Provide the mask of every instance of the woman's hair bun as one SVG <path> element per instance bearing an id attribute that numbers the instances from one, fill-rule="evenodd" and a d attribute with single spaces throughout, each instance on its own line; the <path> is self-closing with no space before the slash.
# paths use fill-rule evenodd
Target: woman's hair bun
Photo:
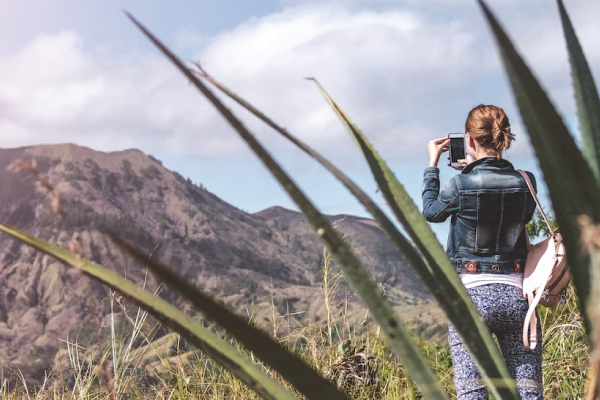
<path id="1" fill-rule="evenodd" d="M 502 150 L 510 147 L 511 142 L 515 140 L 515 136 L 511 131 L 509 120 L 502 108 L 492 105 L 485 105 L 481 104 L 474 108 L 470 111 L 465 124 L 465 131 L 479 143 L 483 147 L 496 152 L 499 157 Z"/>

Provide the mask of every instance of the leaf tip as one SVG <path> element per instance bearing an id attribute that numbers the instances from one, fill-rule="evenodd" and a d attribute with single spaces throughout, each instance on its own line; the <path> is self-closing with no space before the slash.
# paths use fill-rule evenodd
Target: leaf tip
<path id="1" fill-rule="evenodd" d="M 489 7 L 484 0 L 477 0 L 478 3 L 485 15 L 488 20 L 494 19 L 493 18 L 493 16 Z"/>
<path id="2" fill-rule="evenodd" d="M 143 33 L 152 38 L 152 36 L 142 23 L 139 22 L 131 13 L 124 9 L 123 12 L 124 10 L 125 15 L 129 18 L 131 22 L 139 28 Z"/>
<path id="3" fill-rule="evenodd" d="M 570 31 L 574 31 L 567 11 L 563 1 L 561 0 L 557 0 L 557 4 L 559 11 L 559 13 L 563 27 L 563 32 L 564 30 L 565 35 L 568 38 Z"/>
<path id="4" fill-rule="evenodd" d="M 208 78 L 210 76 L 202 66 L 200 62 L 201 61 L 196 60 L 191 63 L 196 67 L 196 71 L 192 71 L 196 73 L 200 76 L 204 78 Z"/>
<path id="5" fill-rule="evenodd" d="M 127 9 L 123 9 L 124 14 L 133 22 L 137 24 L 138 23 L 136 19 Z"/>

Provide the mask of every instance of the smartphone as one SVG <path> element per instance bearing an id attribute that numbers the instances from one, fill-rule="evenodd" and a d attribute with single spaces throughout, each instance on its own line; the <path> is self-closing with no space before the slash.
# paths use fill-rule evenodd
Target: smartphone
<path id="1" fill-rule="evenodd" d="M 466 158 L 465 147 L 465 133 L 451 133 L 447 136 L 450 140 L 449 150 L 450 160 L 450 165 L 453 167 L 458 167 L 463 164 L 458 163 L 458 160 Z"/>

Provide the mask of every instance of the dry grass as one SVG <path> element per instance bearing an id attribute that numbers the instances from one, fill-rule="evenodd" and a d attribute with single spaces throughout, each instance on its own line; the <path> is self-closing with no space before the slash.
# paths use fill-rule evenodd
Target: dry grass
<path id="1" fill-rule="evenodd" d="M 57 371 L 39 388 L 28 387 L 17 371 L 16 386 L 9 388 L 7 376 L 3 375 L 0 387 L 0 398 L 7 399 L 58 400 L 85 399 L 258 399 L 257 395 L 224 369 L 199 352 L 184 343 L 174 333 L 155 341 L 152 334 L 156 329 L 147 329 L 145 312 L 124 315 L 128 327 L 118 333 L 112 324 L 110 338 L 91 348 L 84 348 L 76 342 L 66 342 L 67 364 Z M 287 321 L 288 329 L 281 330 L 273 325 L 269 331 L 290 349 L 300 355 L 309 364 L 357 399 L 416 399 L 421 398 L 400 362 L 396 361 L 369 317 L 350 319 L 344 312 L 346 304 L 327 301 L 327 313 L 332 317 L 320 324 L 314 321 L 297 321 L 293 315 L 274 316 L 274 321 Z M 574 293 L 570 287 L 567 305 L 556 311 L 543 309 L 540 315 L 544 328 L 544 385 L 546 399 L 572 399 L 583 398 L 588 368 L 588 347 Z M 418 326 L 413 326 L 415 338 L 450 396 L 454 399 L 453 374 L 450 354 L 446 343 L 435 344 L 417 336 Z M 324 295 L 335 298 L 336 287 L 323 287 Z M 281 381 L 277 374 L 265 366 L 265 370 Z M 255 363 L 261 364 L 251 353 L 246 353 Z M 336 275 L 335 269 L 327 269 L 324 273 Z"/>

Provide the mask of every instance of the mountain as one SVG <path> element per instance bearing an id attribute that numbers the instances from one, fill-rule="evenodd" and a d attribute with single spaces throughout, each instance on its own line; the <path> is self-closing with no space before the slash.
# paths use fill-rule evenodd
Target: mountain
<path id="1" fill-rule="evenodd" d="M 104 153 L 71 144 L 26 147 L 0 150 L 0 222 L 26 231 L 49 241 L 78 251 L 81 255 L 120 273 L 193 314 L 193 310 L 128 257 L 108 239 L 107 232 L 113 232 L 141 247 L 234 308 L 245 313 L 248 308 L 269 304 L 281 315 L 298 310 L 306 318 L 319 318 L 323 259 L 323 245 L 300 213 L 276 206 L 254 214 L 243 212 L 180 175 L 163 167 L 160 161 L 137 150 Z M 30 381 L 39 382 L 51 366 L 61 339 L 87 341 L 101 330 L 111 312 L 110 293 L 107 289 L 56 261 L 4 235 L 0 235 L 0 367 L 19 367 Z M 385 289 L 387 295 L 395 305 L 420 304 L 428 301 L 424 291 L 400 255 L 372 220 L 339 214 L 329 217 Z M 348 291 L 349 302 L 356 302 L 356 298 Z"/>

